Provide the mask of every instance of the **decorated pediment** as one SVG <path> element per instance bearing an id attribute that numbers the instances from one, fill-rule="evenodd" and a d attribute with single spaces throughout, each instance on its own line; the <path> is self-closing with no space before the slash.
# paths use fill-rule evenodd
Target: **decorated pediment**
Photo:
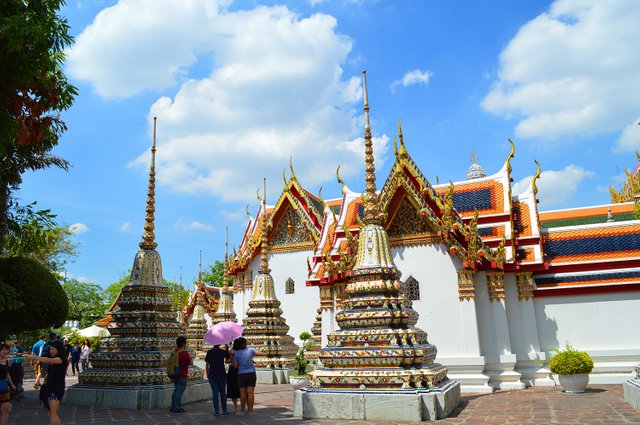
<path id="1" fill-rule="evenodd" d="M 418 210 L 409 200 L 406 196 L 403 196 L 393 214 L 386 229 L 389 237 L 390 244 L 393 246 L 406 246 L 431 243 L 439 241 L 437 233 L 433 227 L 428 223 L 427 219 L 421 216 Z"/>
<path id="2" fill-rule="evenodd" d="M 270 236 L 270 243 L 273 251 L 280 249 L 311 248 L 315 245 L 312 231 L 308 222 L 290 203 L 286 203 L 277 222 L 273 226 Z"/>

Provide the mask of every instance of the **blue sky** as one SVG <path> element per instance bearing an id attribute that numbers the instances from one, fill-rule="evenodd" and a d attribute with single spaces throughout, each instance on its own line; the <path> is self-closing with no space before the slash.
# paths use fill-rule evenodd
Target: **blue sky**
<path id="1" fill-rule="evenodd" d="M 340 188 L 334 177 L 337 164 L 351 190 L 363 190 L 361 150 L 363 132 L 361 70 L 366 68 L 379 186 L 384 181 L 391 165 L 393 135 L 401 118 L 407 148 L 431 183 L 464 180 L 473 149 L 489 175 L 499 170 L 509 152 L 508 137 L 517 144 L 513 164 L 514 192 L 525 188 L 535 171 L 534 158 L 541 162 L 540 207 L 545 210 L 608 203 L 608 185 L 620 185 L 624 168 L 633 169 L 640 140 L 640 84 L 640 4 L 636 1 L 374 1 L 170 1 L 132 0 L 128 1 L 70 1 L 61 13 L 68 17 L 76 43 L 69 49 L 66 72 L 80 92 L 72 109 L 63 114 L 69 128 L 54 152 L 75 165 L 68 173 L 52 170 L 25 175 L 20 197 L 23 203 L 37 200 L 41 208 L 49 208 L 75 230 L 81 256 L 67 268 L 70 277 L 106 285 L 120 278 L 131 267 L 143 230 L 153 114 L 158 116 L 158 151 L 156 205 L 156 239 L 163 261 L 165 278 L 177 280 L 182 265 L 185 285 L 197 276 L 199 250 L 205 265 L 224 257 L 224 226 L 229 225 L 230 245 L 238 245 L 246 223 L 245 205 L 255 214 L 257 207 L 256 190 L 268 177 L 268 202 L 274 204 L 282 188 L 282 172 L 292 155 L 297 177 L 313 193 L 322 186 L 325 199 L 338 196 Z"/>

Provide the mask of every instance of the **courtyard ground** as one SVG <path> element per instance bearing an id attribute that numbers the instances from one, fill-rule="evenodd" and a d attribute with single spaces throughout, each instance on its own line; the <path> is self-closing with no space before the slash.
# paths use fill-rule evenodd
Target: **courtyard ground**
<path id="1" fill-rule="evenodd" d="M 462 403 L 450 418 L 435 422 L 439 425 L 454 424 L 602 424 L 610 425 L 640 423 L 640 411 L 633 408 L 623 400 L 622 385 L 591 385 L 586 394 L 572 395 L 561 392 L 558 387 L 540 387 L 517 391 L 499 391 L 492 394 L 464 394 Z M 362 421 L 304 420 L 292 417 L 292 391 L 290 385 L 259 385 L 256 389 L 256 413 L 250 416 L 240 414 L 214 417 L 212 403 L 203 401 L 183 406 L 188 412 L 176 414 L 160 409 L 137 411 L 68 406 L 63 404 L 60 416 L 63 424 L 134 424 L 138 425 L 165 424 L 274 424 L 358 424 Z M 14 405 L 10 414 L 10 424 L 22 425 L 33 424 L 48 424 L 47 412 L 37 402 L 37 391 L 33 390 L 33 379 L 25 380 L 26 396 L 21 403 Z M 77 381 L 72 376 L 67 379 L 67 385 L 71 385 Z"/>

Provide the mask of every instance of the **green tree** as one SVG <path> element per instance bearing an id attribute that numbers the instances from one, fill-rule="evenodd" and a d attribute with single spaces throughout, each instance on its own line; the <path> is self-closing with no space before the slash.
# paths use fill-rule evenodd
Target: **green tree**
<path id="1" fill-rule="evenodd" d="M 69 301 L 69 311 L 68 320 L 79 320 L 81 328 L 89 326 L 104 316 L 107 308 L 102 297 L 102 288 L 98 285 L 94 283 L 80 282 L 74 279 L 70 279 L 63 283 L 62 286 L 66 294 Z"/>
<path id="2" fill-rule="evenodd" d="M 5 255 L 12 256 L 24 256 L 33 258 L 50 268 L 52 271 L 61 273 L 68 262 L 73 260 L 78 254 L 77 249 L 78 244 L 71 239 L 73 234 L 67 227 L 58 225 L 55 220 L 55 216 L 48 210 L 34 211 L 35 202 L 24 207 L 14 204 L 9 213 L 10 217 L 7 235 L 5 241 Z"/>
<path id="3" fill-rule="evenodd" d="M 224 262 L 218 261 L 220 260 L 215 260 L 214 264 L 209 266 L 205 270 L 203 274 L 203 282 L 208 286 L 219 287 L 223 287 L 224 266 Z M 233 286 L 233 277 L 228 275 L 227 280 L 229 286 Z"/>
<path id="4" fill-rule="evenodd" d="M 59 9 L 64 4 L 64 0 L 3 0 L 0 4 L 0 62 L 2 71 L 0 82 L 0 248 L 4 246 L 4 239 L 7 232 L 12 194 L 19 189 L 24 171 L 42 169 L 55 166 L 68 170 L 68 162 L 49 153 L 57 144 L 66 127 L 60 113 L 71 106 L 77 93 L 76 88 L 68 82 L 62 68 L 65 60 L 64 48 L 72 44 L 73 38 L 68 34 L 69 26 L 66 19 L 58 16 Z"/>
<path id="5" fill-rule="evenodd" d="M 6 257 L 0 259 L 0 281 L 6 285 L 12 287 L 15 293 L 17 305 L 12 306 L 12 310 L 7 311 L 7 305 L 0 305 L 0 311 L 2 319 L 0 323 L 0 337 L 5 336 L 10 333 L 18 333 L 23 331 L 47 328 L 55 328 L 61 326 L 67 317 L 69 309 L 68 299 L 63 289 L 54 275 L 48 268 L 32 258 L 20 257 Z"/>
<path id="6" fill-rule="evenodd" d="M 117 298 L 120 293 L 122 288 L 130 281 L 130 270 L 129 274 L 122 276 L 119 280 L 112 283 L 107 286 L 103 291 L 103 300 L 107 307 L 107 310 Z"/>

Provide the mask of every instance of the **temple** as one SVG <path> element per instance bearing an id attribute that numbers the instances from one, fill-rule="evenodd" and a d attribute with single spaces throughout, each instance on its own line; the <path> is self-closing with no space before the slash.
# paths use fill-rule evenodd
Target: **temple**
<path id="1" fill-rule="evenodd" d="M 513 142 L 502 167 L 491 175 L 485 172 L 474 153 L 465 179 L 432 186 L 412 156 L 400 123 L 394 149 L 394 161 L 380 190 L 376 191 L 380 213 L 379 224 L 389 238 L 389 262 L 402 272 L 401 290 L 418 316 L 414 327 L 427 330 L 438 348 L 437 361 L 448 369 L 448 377 L 461 383 L 462 392 L 489 392 L 499 389 L 520 389 L 535 385 L 555 385 L 547 364 L 552 349 L 569 343 L 590 353 L 595 363 L 590 383 L 621 383 L 632 377 L 640 355 L 640 344 L 625 331 L 627 324 L 640 322 L 640 225 L 635 210 L 634 196 L 618 199 L 615 203 L 539 212 L 537 183 L 542 171 L 539 164 L 527 189 L 513 194 L 511 161 L 516 152 Z M 294 335 L 310 330 L 327 350 L 314 355 L 326 356 L 339 340 L 346 319 L 341 310 L 358 311 L 346 289 L 354 277 L 366 214 L 366 194 L 352 191 L 336 172 L 336 177 L 343 190 L 341 198 L 325 200 L 306 189 L 298 179 L 291 162 L 291 172 L 275 205 L 261 207 L 256 216 L 249 218 L 242 240 L 230 261 L 229 273 L 234 276 L 235 308 L 239 318 L 246 317 L 242 307 L 252 297 L 253 279 L 260 269 L 266 221 L 270 240 L 268 258 L 277 297 Z"/>
<path id="2" fill-rule="evenodd" d="M 183 311 L 183 321 L 187 324 L 187 342 L 190 349 L 195 351 L 196 358 L 203 361 L 210 346 L 204 342 L 203 338 L 208 328 L 208 323 L 205 315 L 206 309 L 205 305 L 209 304 L 204 295 L 207 291 L 202 279 L 201 253 L 200 252 L 198 282 L 195 284 L 196 288 L 190 295 L 191 301 L 189 305 L 193 304 L 193 310 L 188 320 L 184 320 L 185 315 Z"/>
<path id="3" fill-rule="evenodd" d="M 100 349 L 89 354 L 92 367 L 80 373 L 77 384 L 69 388 L 66 400 L 67 404 L 86 405 L 100 407 L 134 409 L 156 407 L 169 407 L 170 394 L 173 390 L 173 386 L 166 372 L 167 359 L 176 346 L 176 338 L 183 333 L 181 324 L 177 321 L 168 289 L 163 283 L 161 258 L 156 248 L 154 229 L 155 197 L 155 179 L 156 119 L 154 118 L 153 142 L 144 230 L 140 249 L 135 256 L 129 283 L 123 287 L 110 312 L 111 319 L 106 326 L 112 336 L 102 339 Z M 189 382 L 183 399 L 185 403 L 208 398 L 207 390 L 208 384 L 203 379 L 203 370 L 192 366 L 187 374 Z"/>
<path id="4" fill-rule="evenodd" d="M 233 295 L 228 283 L 229 278 L 228 271 L 228 227 L 226 227 L 225 242 L 225 257 L 223 279 L 223 285 L 220 291 L 220 300 L 218 306 L 218 308 L 212 317 L 212 323 L 214 324 L 228 321 L 237 322 L 237 316 L 233 308 Z"/>

